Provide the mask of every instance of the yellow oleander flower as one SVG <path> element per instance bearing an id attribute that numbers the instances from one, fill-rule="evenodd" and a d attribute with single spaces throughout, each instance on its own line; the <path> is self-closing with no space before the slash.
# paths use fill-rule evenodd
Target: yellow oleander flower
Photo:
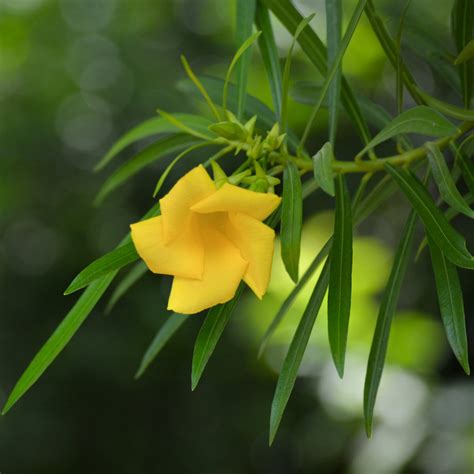
<path id="1" fill-rule="evenodd" d="M 179 180 L 167 195 L 160 200 L 161 215 L 131 225 L 131 236 L 138 253 L 153 273 L 174 275 L 167 308 L 178 313 L 191 314 L 230 300 L 235 294 L 242 278 L 260 299 L 265 294 L 270 279 L 275 232 L 262 222 L 279 206 L 281 198 L 273 194 L 258 193 L 226 183 L 218 189 L 202 165 L 193 169 Z"/>

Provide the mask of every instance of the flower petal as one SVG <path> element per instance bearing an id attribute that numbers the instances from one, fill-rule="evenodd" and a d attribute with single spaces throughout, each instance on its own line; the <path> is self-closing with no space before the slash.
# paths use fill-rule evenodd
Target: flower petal
<path id="1" fill-rule="evenodd" d="M 170 242 L 180 234 L 190 218 L 191 214 L 190 210 L 191 206 L 207 197 L 216 191 L 216 187 L 203 166 L 196 167 L 179 179 L 167 195 L 160 199 L 161 214 L 163 217 L 163 234 L 166 243 Z"/>
<path id="2" fill-rule="evenodd" d="M 191 210 L 200 213 L 224 212 L 226 211 L 241 212 L 261 221 L 270 215 L 279 205 L 281 198 L 272 193 L 260 193 L 248 190 L 226 183 L 222 187 L 215 192 L 191 207 Z"/>
<path id="3" fill-rule="evenodd" d="M 205 244 L 205 251 L 204 272 L 201 280 L 177 277 L 174 278 L 167 308 L 178 313 L 190 314 L 197 313 L 218 304 L 227 302 L 232 299 L 247 268 L 248 264 L 242 257 L 238 249 L 221 233 L 213 229 L 206 229 L 203 236 Z"/>
<path id="4" fill-rule="evenodd" d="M 188 224 L 174 240 L 168 244 L 165 244 L 163 233 L 163 216 L 158 216 L 131 225 L 131 236 L 138 253 L 152 272 L 190 278 L 201 278 L 203 273 L 204 265 L 204 249 L 197 226 L 196 218 L 189 220 Z"/>
<path id="5" fill-rule="evenodd" d="M 260 300 L 266 291 L 270 280 L 272 266 L 275 234 L 274 230 L 261 222 L 245 214 L 239 213 L 229 213 L 229 218 L 226 230 L 226 234 L 229 238 L 240 251 L 242 256 L 249 264 L 243 279 Z"/>

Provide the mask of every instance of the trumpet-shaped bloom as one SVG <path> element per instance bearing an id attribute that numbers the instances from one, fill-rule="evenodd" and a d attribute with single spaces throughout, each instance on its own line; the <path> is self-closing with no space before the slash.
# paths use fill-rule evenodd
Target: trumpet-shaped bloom
<path id="1" fill-rule="evenodd" d="M 227 183 L 218 189 L 203 167 L 199 165 L 181 178 L 166 196 L 160 200 L 161 215 L 131 225 L 131 236 L 138 253 L 152 272 L 174 276 L 167 309 L 180 313 L 192 314 L 232 299 L 242 279 L 260 299 L 265 294 L 270 280 L 275 232 L 262 222 L 278 207 L 281 199 L 276 195 L 253 192 Z"/>

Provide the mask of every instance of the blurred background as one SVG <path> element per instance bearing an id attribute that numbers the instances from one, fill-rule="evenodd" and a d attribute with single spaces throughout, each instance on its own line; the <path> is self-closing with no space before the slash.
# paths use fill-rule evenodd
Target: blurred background
<path id="1" fill-rule="evenodd" d="M 324 308 L 318 318 L 298 380 L 273 448 L 267 448 L 269 413 L 278 371 L 312 285 L 300 296 L 262 358 L 256 360 L 259 339 L 292 285 L 277 257 L 269 293 L 261 304 L 250 293 L 243 298 L 222 338 L 197 390 L 191 394 L 190 375 L 193 342 L 203 316 L 197 316 L 184 326 L 140 380 L 132 378 L 143 353 L 164 320 L 169 279 L 146 275 L 117 305 L 109 315 L 104 315 L 105 297 L 69 345 L 29 393 L 0 422 L 0 473 L 172 473 L 237 474 L 241 473 L 466 474 L 474 472 L 474 387 L 449 351 L 439 317 L 432 273 L 427 253 L 410 266 L 392 329 L 388 358 L 377 403 L 374 437 L 368 442 L 363 431 L 362 394 L 365 369 L 381 293 L 389 274 L 394 249 L 409 208 L 398 194 L 358 230 L 354 252 L 354 297 L 346 375 L 341 382 L 329 358 Z M 133 223 L 151 206 L 153 186 L 171 157 L 147 169 L 107 198 L 100 208 L 91 203 L 110 170 L 145 146 L 144 141 L 122 152 L 115 165 L 96 175 L 91 169 L 123 131 L 154 115 L 157 107 L 173 112 L 199 111 L 203 107 L 176 85 L 184 78 L 178 55 L 185 53 L 196 72 L 223 76 L 234 51 L 234 0 L 0 0 L 0 404 L 4 403 L 17 378 L 78 297 L 61 295 L 73 276 L 88 263 L 115 246 Z M 451 0 L 413 0 L 408 14 L 402 53 L 420 84 L 435 96 L 459 105 L 457 74 L 443 58 L 455 52 L 449 31 Z M 364 16 L 344 60 L 344 72 L 355 89 L 395 113 L 395 76 Z M 307 201 L 302 257 L 303 269 L 331 232 L 333 202 L 318 192 Z M 350 159 L 362 147 L 350 122 L 342 114 L 336 150 L 339 159 Z M 256 47 L 249 85 L 250 91 L 270 106 L 270 93 Z M 299 0 L 296 5 L 305 14 L 316 12 L 312 27 L 325 39 L 324 0 Z M 293 82 L 322 79 L 297 48 L 292 73 Z M 470 273 L 461 270 L 469 335 L 473 335 L 474 283 Z M 404 2 L 374 0 L 392 32 L 396 30 Z M 300 133 L 308 115 L 308 106 L 291 101 L 291 127 Z M 326 139 L 326 121 L 323 113 L 308 145 L 313 154 Z M 292 38 L 274 22 L 279 50 L 284 59 Z M 468 222 L 460 217 L 455 224 L 466 233 Z M 355 2 L 344 2 L 346 21 Z M 185 169 L 176 168 L 168 188 Z"/>

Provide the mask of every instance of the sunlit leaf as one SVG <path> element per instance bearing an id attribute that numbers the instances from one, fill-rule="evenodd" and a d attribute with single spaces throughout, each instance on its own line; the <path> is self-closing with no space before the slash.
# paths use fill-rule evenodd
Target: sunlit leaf
<path id="1" fill-rule="evenodd" d="M 370 438 L 372 430 L 373 414 L 377 393 L 381 378 L 384 366 L 388 343 L 392 319 L 396 309 L 403 280 L 405 276 L 412 248 L 416 218 L 416 213 L 411 211 L 398 245 L 390 275 L 381 302 L 369 356 L 365 381 L 364 392 L 364 409 L 366 432 Z"/>
<path id="2" fill-rule="evenodd" d="M 450 261 L 458 266 L 466 268 L 474 269 L 474 258 L 467 249 L 464 237 L 452 227 L 446 217 L 436 205 L 427 190 L 414 174 L 409 171 L 394 167 L 388 164 L 386 168 L 389 173 L 398 185 L 410 202 L 422 220 L 426 230 L 430 235 L 432 239 Z"/>
<path id="3" fill-rule="evenodd" d="M 455 209 L 464 214 L 470 217 L 474 217 L 474 212 L 467 204 L 458 190 L 451 176 L 451 174 L 443 155 L 437 146 L 433 142 L 429 142 L 425 145 L 428 150 L 428 158 L 433 176 L 436 182 L 442 198 Z"/>
<path id="4" fill-rule="evenodd" d="M 280 235 L 281 243 L 281 254 L 283 262 L 288 273 L 294 282 L 298 281 L 300 250 L 303 212 L 302 205 L 302 194 L 301 181 L 298 169 L 293 162 L 288 162 L 284 169 L 283 182 L 283 187 Z"/>
<path id="5" fill-rule="evenodd" d="M 339 375 L 343 376 L 351 303 L 352 283 L 352 218 L 350 196 L 345 182 L 344 175 L 340 174 L 335 180 L 336 202 L 334 232 L 332 245 L 330 253 L 330 276 L 328 296 L 328 330 L 329 340 L 332 356 Z"/>
<path id="6" fill-rule="evenodd" d="M 329 281 L 329 259 L 324 266 L 301 319 L 296 330 L 283 364 L 277 384 L 271 407 L 269 442 L 271 446 L 275 437 L 285 409 L 294 386 L 299 368 L 317 316 L 326 293 Z"/>
<path id="7" fill-rule="evenodd" d="M 313 164 L 314 178 L 322 189 L 327 193 L 333 197 L 335 193 L 334 184 L 334 177 L 332 169 L 332 165 L 334 158 L 331 143 L 327 141 L 323 146 L 313 157 Z"/>
<path id="8" fill-rule="evenodd" d="M 447 136 L 456 133 L 457 129 L 453 124 L 436 111 L 426 106 L 417 106 L 402 113 L 395 118 L 374 137 L 366 147 L 357 154 L 361 156 L 370 149 L 387 140 L 398 135 L 406 133 L 411 133 L 437 137 Z"/>
<path id="9" fill-rule="evenodd" d="M 140 365 L 135 375 L 136 379 L 140 378 L 155 359 L 164 347 L 180 328 L 188 319 L 189 315 L 185 315 L 174 313 L 168 317 L 164 323 L 159 329 L 142 358 Z"/>
<path id="10" fill-rule="evenodd" d="M 440 310 L 443 322 L 449 343 L 456 357 L 466 373 L 470 374 L 469 363 L 463 297 L 458 274 L 456 268 L 445 256 L 428 233 L 428 240 L 437 291 Z"/>

